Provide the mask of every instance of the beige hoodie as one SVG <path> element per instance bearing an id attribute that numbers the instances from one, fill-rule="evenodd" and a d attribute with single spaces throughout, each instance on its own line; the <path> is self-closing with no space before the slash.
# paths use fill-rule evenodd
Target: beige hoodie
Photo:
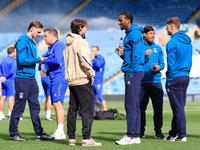
<path id="1" fill-rule="evenodd" d="M 67 35 L 66 42 L 67 46 L 63 52 L 64 57 L 65 69 L 65 80 L 67 80 L 69 86 L 73 86 L 86 84 L 89 82 L 90 78 L 95 76 L 95 72 L 94 72 L 90 58 L 90 48 L 88 42 L 79 35 L 77 34 L 71 33 Z"/>

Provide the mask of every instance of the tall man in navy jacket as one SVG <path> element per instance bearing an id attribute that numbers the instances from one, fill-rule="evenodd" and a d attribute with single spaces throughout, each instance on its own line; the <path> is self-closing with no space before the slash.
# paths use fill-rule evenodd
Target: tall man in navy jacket
<path id="1" fill-rule="evenodd" d="M 36 135 L 35 140 L 39 141 L 44 140 L 53 140 L 55 139 L 51 137 L 46 134 L 43 130 L 40 119 L 39 115 L 40 111 L 40 105 L 38 99 L 39 90 L 35 77 L 35 71 L 36 63 L 41 62 L 42 62 L 47 58 L 41 57 L 37 57 L 37 51 L 35 42 L 32 40 L 37 38 L 40 34 L 42 32 L 43 26 L 40 22 L 36 21 L 34 21 L 29 25 L 27 34 L 19 38 L 15 45 L 17 52 L 17 58 L 16 56 L 17 64 L 17 68 L 15 80 L 15 90 L 16 88 L 15 97 L 15 102 L 12 113 L 11 112 L 10 126 L 9 130 L 10 134 L 9 140 L 12 141 L 27 141 L 27 139 L 20 136 L 18 132 L 18 124 L 20 117 L 23 113 L 26 105 L 26 100 L 28 100 L 31 118 Z"/>
<path id="2" fill-rule="evenodd" d="M 164 138 L 164 140 L 177 141 L 186 141 L 186 119 L 184 107 L 185 107 L 186 99 L 186 92 L 189 82 L 190 79 L 189 74 L 191 69 L 192 63 L 192 47 L 191 40 L 189 36 L 181 32 L 179 32 L 180 25 L 181 23 L 179 18 L 177 17 L 171 17 L 173 18 L 169 18 L 166 22 L 167 26 L 166 29 L 168 33 L 168 34 L 172 36 L 166 47 L 167 55 L 167 62 L 166 83 L 166 89 L 169 99 L 173 114 L 173 117 L 171 125 L 171 129 L 168 134 L 168 136 Z"/>
<path id="3" fill-rule="evenodd" d="M 103 89 L 103 77 L 105 65 L 105 60 L 103 56 L 99 54 L 99 47 L 97 46 L 93 46 L 92 48 L 92 52 L 91 54 L 93 69 L 95 71 L 94 84 L 93 82 L 94 92 L 94 101 L 96 101 L 96 94 L 98 98 L 101 103 L 101 104 L 103 108 L 103 110 L 107 110 L 106 103 L 106 102 L 104 98 L 102 93 Z"/>
<path id="4" fill-rule="evenodd" d="M 144 44 L 142 32 L 143 32 L 143 28 L 142 27 L 138 27 L 135 23 L 133 25 L 133 15 L 128 11 L 124 11 L 126 12 L 122 12 L 119 16 L 119 23 L 121 30 L 125 30 L 126 34 L 124 41 L 124 55 L 120 57 L 124 60 L 121 69 L 124 73 L 125 85 L 125 107 L 127 119 L 127 131 L 123 138 L 121 140 L 117 141 L 116 140 L 116 144 L 123 145 L 133 144 L 137 144 L 141 143 L 140 137 L 140 128 L 141 124 L 140 115 L 140 105 L 139 107 L 140 99 L 140 94 L 141 82 L 143 78 L 144 74 L 144 70 L 142 65 L 144 64 L 144 53 L 143 46 Z M 116 48 L 116 53 L 119 54 L 119 48 Z"/>
<path id="5" fill-rule="evenodd" d="M 144 77 L 142 81 L 140 95 L 140 102 L 141 120 L 141 124 L 140 137 L 145 137 L 144 133 L 146 124 L 146 116 L 145 112 L 149 101 L 149 98 L 151 98 L 153 106 L 154 112 L 154 129 L 156 133 L 154 138 L 163 138 L 164 136 L 161 131 L 161 130 L 163 123 L 163 113 L 162 115 L 163 109 L 163 91 L 161 81 L 161 75 L 162 75 L 160 71 L 165 67 L 163 55 L 163 52 L 160 46 L 156 45 L 153 41 L 155 36 L 155 32 L 153 28 L 150 26 L 146 26 L 145 25 L 143 34 L 144 42 L 144 51 L 151 50 L 152 50 L 152 54 L 150 55 L 145 56 L 145 64 L 143 65 L 144 69 Z"/>
<path id="6" fill-rule="evenodd" d="M 47 59 L 43 62 L 44 64 L 48 65 L 50 77 L 50 83 L 51 89 L 50 87 L 51 100 L 51 104 L 53 104 L 55 108 L 57 121 L 57 129 L 55 132 L 52 136 L 56 139 L 66 139 L 66 135 L 64 131 L 64 118 L 65 114 L 63 106 L 65 93 L 67 89 L 68 85 L 67 81 L 64 79 L 65 75 L 65 69 L 63 52 L 65 48 L 65 44 L 58 40 L 58 33 L 56 29 L 52 28 L 48 28 L 44 30 L 44 37 L 45 43 L 49 45 L 50 46 L 47 52 L 43 56 L 50 54 Z"/>

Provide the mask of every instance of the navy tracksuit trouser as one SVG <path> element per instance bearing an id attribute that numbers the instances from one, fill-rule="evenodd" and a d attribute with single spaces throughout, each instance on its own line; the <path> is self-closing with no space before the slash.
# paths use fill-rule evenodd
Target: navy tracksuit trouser
<path id="1" fill-rule="evenodd" d="M 125 106 L 127 121 L 127 130 L 126 135 L 129 137 L 139 137 L 140 133 L 141 122 L 140 117 L 140 94 L 141 82 L 143 78 L 144 74 L 144 72 L 136 72 L 133 77 L 130 77 L 128 73 L 125 73 L 124 79 L 125 81 Z"/>
<path id="2" fill-rule="evenodd" d="M 161 132 L 161 130 L 163 123 L 163 93 L 162 84 L 160 83 L 146 83 L 141 85 L 140 98 L 140 102 L 141 120 L 141 133 L 144 133 L 146 124 L 146 113 L 145 113 L 147 106 L 149 102 L 149 98 L 151 98 L 152 103 L 154 112 L 154 117 L 153 115 L 154 123 L 154 131 L 159 132 Z"/>
<path id="3" fill-rule="evenodd" d="M 171 107 L 173 113 L 173 117 L 171 125 L 171 129 L 168 134 L 174 137 L 178 134 L 179 137 L 186 137 L 186 119 L 184 107 L 185 107 L 186 99 L 186 91 L 189 83 L 189 79 L 191 79 L 187 76 L 174 77 L 170 85 L 166 84 L 166 89 L 169 99 Z"/>
<path id="4" fill-rule="evenodd" d="M 38 100 L 38 96 L 39 90 L 36 80 L 37 79 L 20 78 L 16 77 L 15 80 L 15 91 L 16 89 L 15 96 L 15 103 L 11 114 L 10 125 L 9 129 L 10 135 L 14 135 L 18 134 L 18 124 L 20 117 L 23 113 L 25 109 L 26 104 L 26 100 L 28 100 L 30 112 L 31 117 L 35 133 L 39 135 L 42 131 L 43 133 L 43 128 L 42 128 L 39 115 L 40 111 L 40 105 Z"/>

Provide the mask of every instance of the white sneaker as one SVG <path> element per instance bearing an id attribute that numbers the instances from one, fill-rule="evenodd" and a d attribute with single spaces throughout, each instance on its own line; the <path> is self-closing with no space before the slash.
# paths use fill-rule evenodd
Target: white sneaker
<path id="1" fill-rule="evenodd" d="M 137 144 L 141 143 L 140 137 L 136 138 L 137 139 L 133 138 L 133 139 L 130 138 L 126 135 L 124 135 L 122 139 L 118 141 L 116 141 L 116 144 L 121 145 L 135 144 Z"/>
<path id="2" fill-rule="evenodd" d="M 56 120 L 51 117 L 50 118 L 46 117 L 45 116 L 45 120 L 47 120 L 51 121 Z"/>
<path id="3" fill-rule="evenodd" d="M 168 134 L 165 138 L 164 136 L 164 140 L 166 140 L 175 141 L 175 140 L 177 137 L 178 136 L 174 137 Z"/>
<path id="4" fill-rule="evenodd" d="M 5 117 L 5 115 L 1 115 L 0 118 L 0 120 L 5 120 L 9 118 Z"/>
<path id="5" fill-rule="evenodd" d="M 179 137 L 179 136 L 175 139 L 176 143 L 177 141 L 182 142 L 188 141 L 187 140 L 187 138 L 185 137 Z"/>
<path id="6" fill-rule="evenodd" d="M 170 141 L 175 141 L 178 136 L 174 137 L 172 137 L 171 136 Z"/>
<path id="7" fill-rule="evenodd" d="M 62 139 L 66 139 L 66 135 L 64 131 L 60 131 L 57 129 L 51 137 L 54 137 L 56 139 L 54 140 Z"/>
<path id="8" fill-rule="evenodd" d="M 90 139 L 84 140 L 82 140 L 82 146 L 102 146 L 102 144 L 95 141 L 90 137 Z"/>
<path id="9" fill-rule="evenodd" d="M 73 146 L 76 145 L 76 140 L 74 139 L 69 139 L 68 144 Z"/>

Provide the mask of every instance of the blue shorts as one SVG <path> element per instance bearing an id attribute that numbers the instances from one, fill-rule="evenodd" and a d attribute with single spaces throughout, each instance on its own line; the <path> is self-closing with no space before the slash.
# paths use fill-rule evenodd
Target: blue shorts
<path id="1" fill-rule="evenodd" d="M 50 87 L 51 89 L 50 80 L 50 76 L 46 76 L 48 77 L 41 77 L 41 80 L 44 91 L 45 95 L 50 95 Z"/>
<path id="2" fill-rule="evenodd" d="M 14 96 L 15 95 L 14 80 L 7 80 L 3 83 L 2 84 L 2 96 L 9 96 L 7 97 Z"/>
<path id="3" fill-rule="evenodd" d="M 54 102 L 58 102 L 59 100 L 63 103 L 61 104 L 64 104 L 64 99 L 65 93 L 68 87 L 68 84 L 66 83 L 52 83 L 51 86 L 51 93 L 50 91 L 51 95 L 51 103 L 53 104 Z"/>
<path id="4" fill-rule="evenodd" d="M 100 102 L 103 102 L 104 100 L 102 92 L 103 88 L 103 83 L 101 84 L 93 84 L 94 90 L 94 101 L 96 101 L 96 94 Z"/>

